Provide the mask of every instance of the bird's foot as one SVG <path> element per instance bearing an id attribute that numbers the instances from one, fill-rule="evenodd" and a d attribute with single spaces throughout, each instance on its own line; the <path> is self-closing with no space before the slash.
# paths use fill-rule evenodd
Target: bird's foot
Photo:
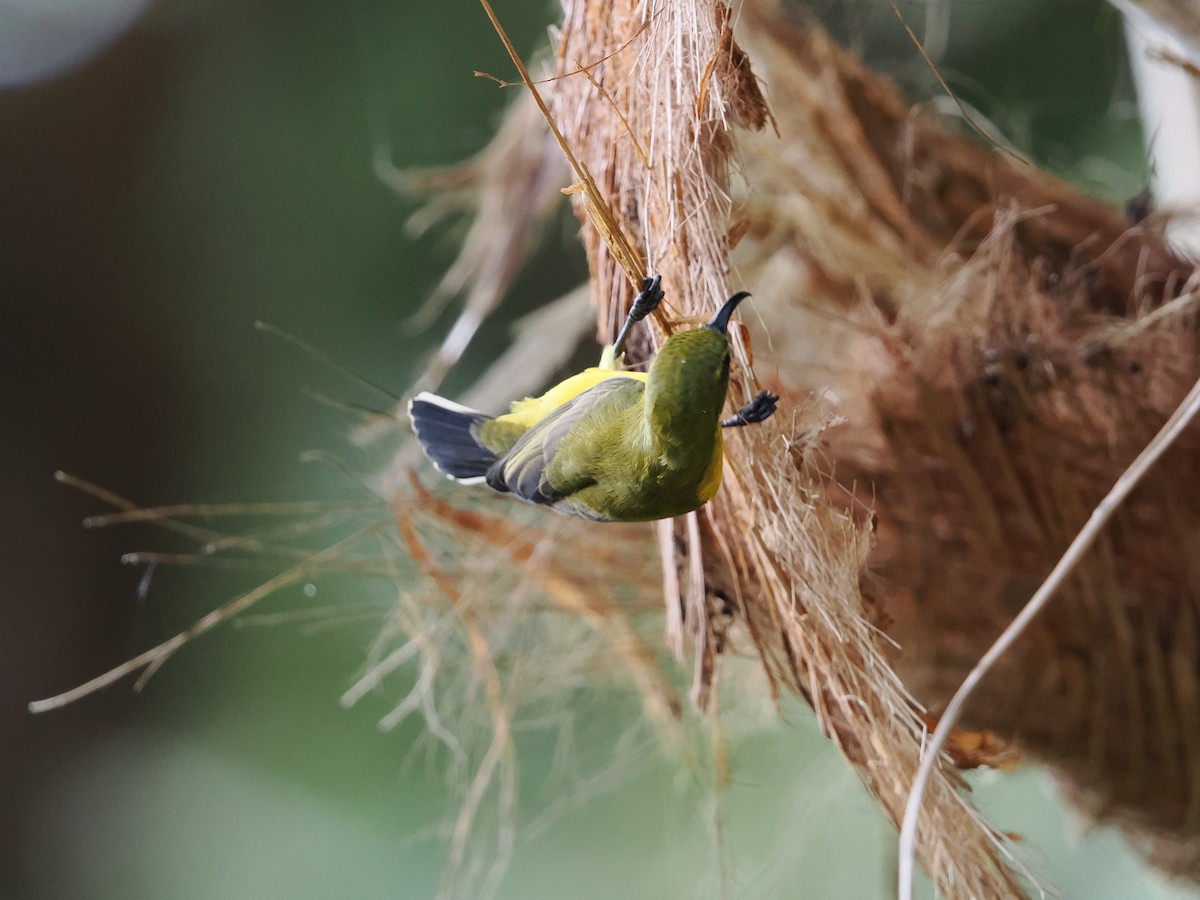
<path id="1" fill-rule="evenodd" d="M 779 395 L 763 390 L 752 401 L 744 406 L 733 416 L 721 422 L 721 427 L 739 427 L 762 422 L 776 412 Z"/>
<path id="2" fill-rule="evenodd" d="M 661 275 L 644 276 L 642 283 L 642 289 L 635 299 L 631 307 L 626 320 L 613 346 L 613 355 L 614 359 L 618 358 L 623 351 L 625 343 L 632 328 L 636 323 L 644 319 L 658 308 L 664 298 L 664 293 L 660 287 Z"/>
<path id="3" fill-rule="evenodd" d="M 633 302 L 628 317 L 631 322 L 639 322 L 658 308 L 665 296 L 660 286 L 661 282 L 661 275 L 645 276 L 642 281 L 642 289 Z"/>

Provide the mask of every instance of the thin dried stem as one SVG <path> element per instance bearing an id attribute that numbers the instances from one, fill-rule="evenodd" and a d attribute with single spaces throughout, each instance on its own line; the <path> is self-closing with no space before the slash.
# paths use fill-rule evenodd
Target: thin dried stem
<path id="1" fill-rule="evenodd" d="M 134 673 L 145 670 L 138 684 L 139 688 L 144 685 L 146 679 L 187 643 L 249 608 L 265 597 L 289 585 L 306 580 L 322 572 L 325 564 L 338 558 L 384 525 L 379 525 L 372 529 L 367 529 L 310 556 L 303 562 L 270 579 L 249 592 L 202 617 L 186 629 L 171 638 L 97 677 L 64 693 L 28 704 L 30 712 L 39 713 L 59 708 L 102 689 Z"/>
<path id="2" fill-rule="evenodd" d="M 982 680 L 1025 632 L 1080 562 L 1124 501 L 1200 411 L 1200 381 L 1197 381 L 1168 421 L 1124 472 L 1110 491 L 1096 507 L 1086 523 L 1038 590 L 972 669 L 948 704 L 926 746 L 906 803 L 899 840 L 898 881 L 900 900 L 911 900 L 917 841 L 917 827 L 926 790 L 942 752 L 961 715 L 966 702 Z"/>

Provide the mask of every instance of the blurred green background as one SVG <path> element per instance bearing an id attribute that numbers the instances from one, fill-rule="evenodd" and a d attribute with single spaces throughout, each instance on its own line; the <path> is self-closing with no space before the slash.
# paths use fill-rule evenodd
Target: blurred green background
<path id="1" fill-rule="evenodd" d="M 482 11 L 473 2 L 298 4 L 260 0 L 161 0 L 108 45 L 67 71 L 0 88 L 0 376 L 4 509 L 0 705 L 0 896 L 15 898 L 431 898 L 447 853 L 439 825 L 461 798 L 435 765 L 407 759 L 420 723 L 380 733 L 381 699 L 344 711 L 338 698 L 358 674 L 392 600 L 380 586 L 343 581 L 308 598 L 298 587 L 266 602 L 268 612 L 342 607 L 330 627 L 226 627 L 185 649 L 136 696 L 125 683 L 61 711 L 31 718 L 24 704 L 80 683 L 182 628 L 264 575 L 160 567 L 143 602 L 136 594 L 143 571 L 118 564 L 124 551 L 172 547 L 160 533 L 132 528 L 83 532 L 78 522 L 104 505 L 52 481 L 61 468 L 143 503 L 358 498 L 353 485 L 330 467 L 299 462 L 303 450 L 324 449 L 364 474 L 377 462 L 345 440 L 352 419 L 305 396 L 306 388 L 350 402 L 372 402 L 349 382 L 251 326 L 264 319 L 399 394 L 451 315 L 417 338 L 402 327 L 454 256 L 455 227 L 414 240 L 402 228 L 414 202 L 396 197 L 372 175 L 372 154 L 385 145 L 399 167 L 449 163 L 482 148 L 510 95 L 471 73 L 512 71 Z M 931 37 L 944 30 L 949 80 L 1025 150 L 1099 195 L 1119 201 L 1141 189 L 1146 175 L 1115 12 L 1098 2 L 906 6 L 919 32 L 932 8 Z M 759 718 L 732 731 L 734 785 L 722 798 L 730 897 L 888 897 L 894 837 L 802 709 L 790 707 L 783 722 Z M 718 896 L 710 790 L 650 754 L 617 789 L 594 798 L 519 845 L 500 898 Z M 1106 830 L 1082 836 L 1038 772 L 980 777 L 978 793 L 997 827 L 1025 834 L 1032 865 L 1070 898 L 1169 897 Z M 932 83 L 884 3 L 817 5 L 836 32 L 924 97 Z M 570 227 L 548 230 L 546 261 L 520 278 L 521 307 L 577 284 L 584 270 Z M 554 7 L 506 2 L 497 9 L 523 53 L 540 46 Z M 0 60 L 46 32 L 25 3 L 0 3 Z M 534 742 L 523 763 L 522 823 L 538 814 L 537 780 L 554 748 Z M 478 339 L 465 368 L 480 367 L 504 345 L 504 316 Z M 68 29 L 104 9 L 96 3 L 43 5 Z M 631 705 L 597 700 L 597 726 L 621 729 Z"/>

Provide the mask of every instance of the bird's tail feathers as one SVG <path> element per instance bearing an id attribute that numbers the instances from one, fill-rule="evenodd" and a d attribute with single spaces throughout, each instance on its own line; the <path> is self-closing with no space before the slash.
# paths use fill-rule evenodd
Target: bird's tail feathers
<path id="1" fill-rule="evenodd" d="M 467 484 L 483 483 L 485 474 L 497 458 L 496 454 L 481 444 L 476 436 L 480 427 L 493 417 L 427 392 L 422 392 L 409 402 L 408 412 L 414 431 L 427 456 L 440 471 L 459 482 Z"/>

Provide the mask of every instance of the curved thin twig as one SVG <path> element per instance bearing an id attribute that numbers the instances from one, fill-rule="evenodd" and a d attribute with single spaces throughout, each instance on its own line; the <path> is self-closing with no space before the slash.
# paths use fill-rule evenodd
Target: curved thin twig
<path id="1" fill-rule="evenodd" d="M 1036 616 L 1040 613 L 1098 536 L 1111 517 L 1142 478 L 1200 410 L 1200 380 L 1198 380 L 1166 423 L 1124 472 L 1110 491 L 1094 509 L 1089 519 L 1040 588 L 969 673 L 947 706 L 925 749 L 908 796 L 899 837 L 898 900 L 912 900 L 918 822 L 924 795 L 936 764 L 969 696 L 996 662 L 1009 650 Z"/>

